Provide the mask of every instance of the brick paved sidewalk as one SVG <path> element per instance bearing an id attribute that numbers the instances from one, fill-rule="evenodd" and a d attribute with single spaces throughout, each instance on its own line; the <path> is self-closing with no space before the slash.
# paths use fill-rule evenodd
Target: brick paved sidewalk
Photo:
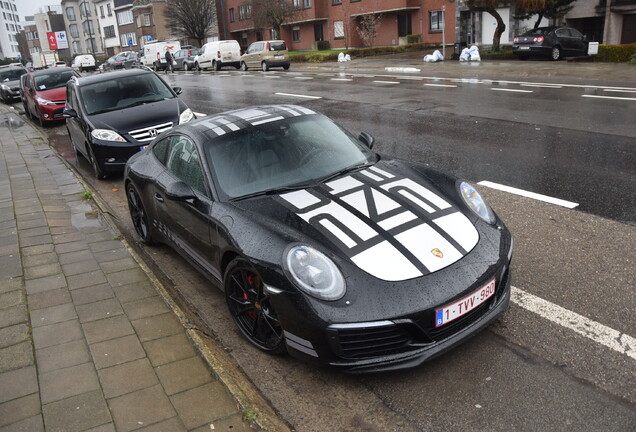
<path id="1" fill-rule="evenodd" d="M 213 375 L 194 347 L 177 317 L 166 305 L 138 264 L 91 203 L 82 197 L 84 188 L 32 127 L 5 107 L 0 107 L 0 431 L 177 431 L 252 431 L 226 389 Z"/>

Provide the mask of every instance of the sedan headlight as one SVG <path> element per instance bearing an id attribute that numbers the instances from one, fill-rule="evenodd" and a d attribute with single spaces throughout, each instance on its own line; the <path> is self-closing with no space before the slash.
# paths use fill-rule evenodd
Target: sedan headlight
<path id="1" fill-rule="evenodd" d="M 464 201 L 471 210 L 484 221 L 490 224 L 494 224 L 495 220 L 494 212 L 475 188 L 471 185 L 462 181 L 459 187 L 461 195 Z"/>
<path id="2" fill-rule="evenodd" d="M 124 138 L 116 132 L 111 130 L 99 129 L 94 129 L 91 133 L 92 137 L 101 140 L 106 141 L 123 142 L 127 142 Z"/>
<path id="3" fill-rule="evenodd" d="M 303 291 L 310 295 L 320 299 L 333 301 L 342 298 L 346 291 L 346 287 L 343 276 L 332 260 L 319 251 L 308 246 L 298 245 L 290 248 L 284 258 L 286 268 L 294 283 Z"/>
<path id="4" fill-rule="evenodd" d="M 36 100 L 39 105 L 57 105 L 57 103 L 51 101 L 43 98 L 39 96 L 36 96 Z"/>
<path id="5" fill-rule="evenodd" d="M 1 86 L 2 90 L 6 91 L 10 91 L 10 87 L 7 86 L 3 84 Z"/>
<path id="6" fill-rule="evenodd" d="M 179 124 L 183 124 L 188 122 L 195 118 L 193 113 L 191 109 L 187 109 L 181 113 L 179 117 Z"/>

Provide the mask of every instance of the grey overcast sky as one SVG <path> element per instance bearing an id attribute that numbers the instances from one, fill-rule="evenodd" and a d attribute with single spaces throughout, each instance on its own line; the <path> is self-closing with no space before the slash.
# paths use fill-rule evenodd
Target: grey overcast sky
<path id="1" fill-rule="evenodd" d="M 52 5 L 59 6 L 62 2 L 59 0 L 17 0 L 16 5 L 18 9 L 18 14 L 20 18 L 20 21 L 23 21 L 25 16 L 30 16 L 38 13 L 40 8 L 46 11 L 45 6 Z"/>

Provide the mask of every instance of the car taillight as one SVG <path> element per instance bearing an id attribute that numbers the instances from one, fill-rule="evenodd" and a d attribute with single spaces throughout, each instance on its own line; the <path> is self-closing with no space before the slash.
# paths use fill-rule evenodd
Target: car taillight
<path id="1" fill-rule="evenodd" d="M 536 42 L 540 43 L 544 41 L 544 37 L 535 37 L 533 40 L 533 42 L 538 43 Z"/>
<path id="2" fill-rule="evenodd" d="M 221 58 L 221 54 L 220 51 L 217 51 L 217 58 L 221 59 L 219 58 Z"/>
<path id="3" fill-rule="evenodd" d="M 267 42 L 265 48 L 266 51 L 270 51 L 270 44 L 271 43 Z"/>
<path id="4" fill-rule="evenodd" d="M 187 56 L 190 57 L 191 56 L 191 52 L 189 49 L 187 52 Z"/>
<path id="5" fill-rule="evenodd" d="M 519 42 L 519 38 L 517 37 L 515 37 L 514 40 L 515 43 Z"/>

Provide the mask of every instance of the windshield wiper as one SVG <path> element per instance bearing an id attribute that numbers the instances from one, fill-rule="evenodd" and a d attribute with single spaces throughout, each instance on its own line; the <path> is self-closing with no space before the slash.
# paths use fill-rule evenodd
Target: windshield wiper
<path id="1" fill-rule="evenodd" d="M 315 184 L 311 184 L 306 183 L 304 184 L 300 184 L 288 186 L 279 187 L 265 190 L 252 193 L 233 198 L 229 201 L 238 201 L 260 196 L 274 195 L 292 191 L 300 190 L 308 188 Z"/>
<path id="2" fill-rule="evenodd" d="M 374 162 L 370 162 L 366 161 L 366 162 L 356 164 L 345 168 L 341 170 L 320 179 L 319 182 L 322 183 L 327 182 L 341 176 L 354 171 L 360 170 L 367 167 L 372 166 L 376 163 Z"/>
<path id="3" fill-rule="evenodd" d="M 149 103 L 157 102 L 162 100 L 165 98 L 162 98 L 158 99 L 150 100 L 138 101 L 120 108 L 117 109 L 124 109 L 133 107 L 146 104 Z"/>

